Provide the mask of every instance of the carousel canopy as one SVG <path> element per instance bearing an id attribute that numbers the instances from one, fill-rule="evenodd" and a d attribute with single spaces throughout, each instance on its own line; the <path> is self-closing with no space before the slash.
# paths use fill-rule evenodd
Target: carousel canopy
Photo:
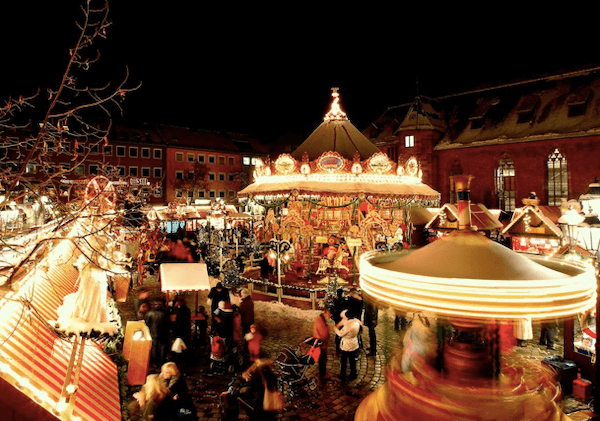
<path id="1" fill-rule="evenodd" d="M 541 319 L 571 315 L 594 307 L 596 298 L 596 284 L 593 268 L 564 261 L 522 255 L 492 241 L 475 231 L 458 230 L 414 252 L 405 252 L 400 255 L 378 255 L 370 252 L 361 257 L 361 286 L 366 294 L 397 309 L 428 311 L 445 316 L 472 319 L 518 319 L 526 317 Z"/>
<path id="2" fill-rule="evenodd" d="M 415 157 L 411 157 L 402 165 L 392 161 L 355 128 L 347 119 L 345 113 L 339 109 L 339 94 L 334 89 L 332 109 L 325 117 L 325 121 L 291 154 L 282 154 L 273 164 L 257 160 L 254 175 L 254 182 L 238 193 L 238 197 L 275 196 L 293 193 L 300 196 L 305 195 L 312 197 L 323 195 L 355 196 L 414 199 L 435 202 L 439 201 L 440 194 L 421 181 L 422 172 Z"/>

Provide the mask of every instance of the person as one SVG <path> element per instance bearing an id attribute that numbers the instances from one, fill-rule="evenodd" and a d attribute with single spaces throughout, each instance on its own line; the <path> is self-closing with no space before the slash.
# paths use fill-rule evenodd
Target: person
<path id="1" fill-rule="evenodd" d="M 149 292 L 147 288 L 143 287 L 140 288 L 134 301 L 134 310 L 136 314 L 138 320 L 143 320 L 145 315 L 150 309 L 150 305 Z"/>
<path id="2" fill-rule="evenodd" d="M 141 411 L 141 419 L 145 421 L 157 421 L 168 420 L 170 419 L 167 406 L 165 401 L 170 392 L 167 386 L 160 378 L 158 374 L 152 374 L 147 376 L 145 384 L 141 388 L 140 392 L 134 393 L 133 397 L 137 400 Z"/>
<path id="3" fill-rule="evenodd" d="M 265 254 L 260 262 L 260 275 L 262 280 L 268 280 L 269 276 L 272 272 L 272 267 L 269 262 L 268 255 L 268 253 L 265 253 Z"/>
<path id="4" fill-rule="evenodd" d="M 344 294 L 344 290 L 342 288 L 338 288 L 336 292 L 336 296 L 333 300 L 332 307 L 332 318 L 336 326 L 341 320 L 341 314 L 347 307 L 347 301 L 343 294 Z M 336 335 L 335 338 L 336 353 L 340 353 L 340 337 Z"/>
<path id="5" fill-rule="evenodd" d="M 242 377 L 250 385 L 242 390 L 243 397 L 250 400 L 250 405 L 255 409 L 248 414 L 250 420 L 272 420 L 276 419 L 276 414 L 282 411 L 285 403 L 283 396 L 277 387 L 277 376 L 272 368 L 270 360 L 263 360 L 259 359 L 252 364 L 247 370 L 242 373 Z"/>
<path id="6" fill-rule="evenodd" d="M 190 347 L 191 329 L 191 311 L 187 305 L 184 296 L 179 295 L 176 299 L 172 311 L 172 315 L 174 316 L 173 325 L 173 334 L 174 338 L 181 338 L 186 346 Z"/>
<path id="7" fill-rule="evenodd" d="M 166 301 L 164 298 L 160 298 L 152 309 L 146 313 L 145 321 L 149 329 L 152 340 L 151 360 L 156 367 L 161 367 L 166 361 L 169 342 L 170 338 L 169 317 L 166 308 Z"/>
<path id="8" fill-rule="evenodd" d="M 222 282 L 218 282 L 215 286 L 211 288 L 207 297 L 210 302 L 211 310 L 211 317 L 214 317 L 214 313 L 218 309 L 219 301 L 230 302 L 229 290 L 223 286 Z M 213 319 L 214 323 L 214 318 Z"/>
<path id="9" fill-rule="evenodd" d="M 166 409 L 170 416 L 171 420 L 197 420 L 197 410 L 190 398 L 187 384 L 177 365 L 173 362 L 166 362 L 161 368 L 160 378 L 168 388 L 170 392 L 166 400 Z"/>
<path id="10" fill-rule="evenodd" d="M 550 320 L 541 322 L 541 330 L 539 344 L 543 346 L 544 344 L 548 350 L 554 350 L 555 348 L 554 340 L 557 334 L 558 324 L 557 320 Z"/>
<path id="11" fill-rule="evenodd" d="M 250 330 L 250 326 L 255 323 L 254 305 L 249 289 L 244 288 L 241 292 L 241 297 L 242 297 L 239 308 L 240 312 L 242 327 L 243 335 L 247 334 Z"/>
<path id="12" fill-rule="evenodd" d="M 260 359 L 260 346 L 264 336 L 259 330 L 255 324 L 250 325 L 250 331 L 245 335 L 245 339 L 247 342 L 247 346 L 249 357 L 249 361 L 253 363 Z"/>
<path id="13" fill-rule="evenodd" d="M 233 317 L 234 316 L 232 306 L 230 302 L 220 301 L 218 305 L 218 309 L 214 312 L 213 332 L 225 340 L 228 348 L 233 345 L 233 335 L 234 331 L 233 322 L 234 322 Z"/>
<path id="14" fill-rule="evenodd" d="M 357 378 L 356 361 L 356 355 L 359 348 L 358 336 L 361 325 L 361 322 L 345 309 L 341 314 L 341 320 L 334 328 L 335 334 L 341 338 L 340 345 L 340 357 L 341 367 L 340 380 L 345 383 L 347 379 L 351 381 Z M 350 361 L 350 375 L 348 378 L 346 373 L 348 361 Z"/>
<path id="15" fill-rule="evenodd" d="M 377 352 L 376 327 L 378 323 L 378 309 L 376 305 L 372 301 L 366 300 L 364 308 L 365 308 L 364 317 L 364 325 L 368 328 L 369 336 L 369 347 L 367 350 L 367 356 L 375 356 Z"/>
<path id="16" fill-rule="evenodd" d="M 207 342 L 206 338 L 208 326 L 208 315 L 204 306 L 199 306 L 195 322 L 196 330 L 198 337 L 198 342 L 199 346 L 206 346 Z"/>
<path id="17" fill-rule="evenodd" d="M 316 317 L 313 323 L 313 331 L 312 336 L 320 340 L 321 342 L 321 350 L 318 363 L 319 370 L 319 374 L 322 379 L 326 379 L 330 378 L 330 375 L 326 373 L 327 357 L 327 351 L 330 338 L 330 330 L 332 329 L 328 323 L 332 316 L 330 308 L 325 308 L 320 315 Z"/>
<path id="18" fill-rule="evenodd" d="M 346 307 L 348 311 L 348 317 L 350 318 L 354 317 L 360 321 L 363 319 L 363 315 L 364 309 L 363 300 L 361 295 L 356 288 L 352 288 L 349 293 L 346 303 Z M 359 348 L 363 349 L 362 332 L 362 324 L 361 324 L 358 335 Z M 356 353 L 357 358 L 359 353 Z"/>
<path id="19" fill-rule="evenodd" d="M 525 318 L 519 319 L 515 322 L 515 335 L 517 339 L 517 345 L 520 347 L 527 347 L 525 341 L 533 339 L 532 322 L 530 316 Z"/>

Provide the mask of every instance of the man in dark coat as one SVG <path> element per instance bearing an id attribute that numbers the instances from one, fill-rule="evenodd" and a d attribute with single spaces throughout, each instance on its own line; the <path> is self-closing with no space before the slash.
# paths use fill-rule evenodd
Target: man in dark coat
<path id="1" fill-rule="evenodd" d="M 222 282 L 218 282 L 215 287 L 210 290 L 207 298 L 211 300 L 211 317 L 214 317 L 214 314 L 218 307 L 220 301 L 223 301 L 229 304 L 230 300 L 229 290 L 223 286 Z"/>
<path id="2" fill-rule="evenodd" d="M 152 361 L 156 367 L 160 367 L 166 362 L 167 358 L 168 347 L 170 339 L 169 316 L 166 307 L 166 300 L 161 297 L 151 310 L 146 313 L 145 317 L 145 321 L 149 329 L 152 340 L 152 344 L 151 357 Z"/>
<path id="3" fill-rule="evenodd" d="M 239 309 L 240 314 L 241 318 L 242 330 L 244 335 L 250 331 L 250 327 L 255 321 L 254 308 L 254 304 L 249 290 L 244 288 L 241 292 L 242 297 Z"/>
<path id="4" fill-rule="evenodd" d="M 364 325 L 368 328 L 369 336 L 369 340 L 370 348 L 368 349 L 367 356 L 376 356 L 377 345 L 375 328 L 378 322 L 378 309 L 374 303 L 370 301 L 365 301 Z"/>

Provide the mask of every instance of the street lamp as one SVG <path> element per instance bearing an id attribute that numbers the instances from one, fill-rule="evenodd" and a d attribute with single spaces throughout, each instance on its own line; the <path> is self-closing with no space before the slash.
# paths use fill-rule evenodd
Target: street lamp
<path id="1" fill-rule="evenodd" d="M 563 212 L 561 216 L 557 222 L 563 226 L 565 234 L 568 238 L 569 243 L 569 253 L 573 253 L 577 244 L 577 226 L 582 223 L 586 218 L 578 212 L 573 206 L 569 206 L 567 210 Z"/>
<path id="2" fill-rule="evenodd" d="M 291 243 L 286 240 L 278 240 L 274 238 L 269 241 L 269 249 L 276 253 L 277 263 L 277 272 L 278 288 L 278 292 L 279 300 L 281 300 L 281 296 L 280 294 L 282 285 L 281 282 L 281 255 L 291 249 Z"/>

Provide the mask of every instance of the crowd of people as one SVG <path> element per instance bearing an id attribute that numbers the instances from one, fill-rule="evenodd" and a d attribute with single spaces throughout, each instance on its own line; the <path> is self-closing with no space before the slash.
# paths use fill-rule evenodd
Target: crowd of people
<path id="1" fill-rule="evenodd" d="M 151 301 L 147 290 L 141 288 L 135 301 L 135 309 L 138 319 L 145 320 L 152 338 L 151 365 L 154 372 L 160 370 L 160 374 L 151 374 L 136 397 L 143 419 L 161 420 L 184 419 L 175 417 L 177 411 L 193 412 L 193 404 L 188 397 L 186 383 L 176 365 L 187 362 L 185 356 L 190 346 L 204 347 L 212 355 L 215 339 L 219 339 L 227 347 L 233 345 L 239 348 L 244 357 L 245 377 L 254 372 L 264 373 L 265 357 L 261 349 L 261 343 L 267 334 L 267 330 L 256 322 L 253 300 L 249 289 L 241 289 L 239 306 L 232 304 L 231 293 L 220 281 L 209 291 L 206 307 L 201 306 L 198 313 L 204 317 L 196 317 L 192 327 L 191 312 L 183 296 L 177 296 L 168 304 L 165 298 Z M 377 308 L 367 301 L 363 302 L 360 292 L 353 288 L 346 296 L 343 289 L 339 289 L 333 303 L 322 311 L 313 323 L 313 332 L 306 332 L 320 341 L 320 352 L 317 358 L 318 371 L 321 382 L 332 378 L 327 371 L 328 352 L 332 336 L 334 336 L 335 348 L 341 368 L 337 381 L 344 382 L 356 379 L 357 373 L 356 362 L 359 350 L 363 347 L 363 335 L 369 333 L 367 356 L 376 355 L 377 345 L 375 331 L 378 315 Z M 248 383 L 263 387 L 258 391 L 251 389 L 254 393 L 263 396 L 271 383 L 265 379 Z M 173 349 L 173 343 L 177 339 L 187 346 L 178 352 Z M 195 338 L 191 337 L 195 327 Z"/>

